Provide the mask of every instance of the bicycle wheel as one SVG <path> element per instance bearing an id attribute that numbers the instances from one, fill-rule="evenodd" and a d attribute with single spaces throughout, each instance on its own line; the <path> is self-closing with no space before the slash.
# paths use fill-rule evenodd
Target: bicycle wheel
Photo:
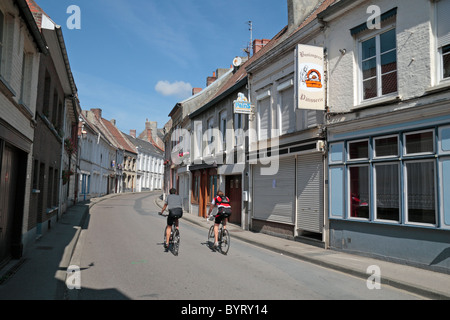
<path id="1" fill-rule="evenodd" d="M 209 228 L 208 237 L 208 244 L 211 248 L 213 244 L 214 246 L 215 239 L 214 230 L 214 226 L 211 226 L 210 230 Z"/>
<path id="2" fill-rule="evenodd" d="M 221 239 L 219 243 L 220 243 L 220 251 L 225 255 L 228 253 L 230 245 L 230 237 L 229 233 L 227 229 L 223 229 Z"/>
<path id="3" fill-rule="evenodd" d="M 180 233 L 178 229 L 176 229 L 174 233 L 173 240 L 173 248 L 172 246 L 173 254 L 176 256 L 178 256 L 179 249 L 180 243 Z"/>

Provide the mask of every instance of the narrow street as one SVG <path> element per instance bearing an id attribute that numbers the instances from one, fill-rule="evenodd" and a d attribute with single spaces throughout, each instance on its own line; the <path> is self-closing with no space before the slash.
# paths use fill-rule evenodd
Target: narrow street
<path id="1" fill-rule="evenodd" d="M 69 299 L 90 300 L 114 299 L 151 300 L 307 300 L 326 299 L 419 299 L 414 295 L 387 287 L 377 290 L 369 290 L 363 280 L 268 251 L 240 241 L 232 238 L 231 249 L 227 256 L 211 250 L 207 244 L 207 230 L 186 221 L 181 220 L 181 244 L 179 257 L 163 250 L 162 237 L 166 219 L 156 214 L 159 210 L 154 200 L 160 193 L 125 195 L 105 200 L 92 207 L 86 229 L 82 231 L 75 253 L 75 261 L 78 261 L 81 272 L 81 290 L 71 290 Z"/>

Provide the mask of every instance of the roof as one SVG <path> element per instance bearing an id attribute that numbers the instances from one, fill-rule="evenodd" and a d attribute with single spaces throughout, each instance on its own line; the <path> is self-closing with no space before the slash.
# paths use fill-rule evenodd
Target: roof
<path id="1" fill-rule="evenodd" d="M 102 123 L 113 137 L 116 142 L 126 151 L 137 154 L 137 151 L 135 146 L 126 138 L 125 134 L 124 134 L 118 130 L 118 128 L 109 121 L 103 118 L 101 118 Z"/>
<path id="2" fill-rule="evenodd" d="M 130 142 L 134 144 L 134 146 L 138 148 L 138 152 L 141 148 L 142 149 L 151 154 L 158 157 L 163 157 L 164 153 L 163 151 L 153 145 L 152 143 L 145 140 L 140 139 L 124 133 L 123 134 Z"/>

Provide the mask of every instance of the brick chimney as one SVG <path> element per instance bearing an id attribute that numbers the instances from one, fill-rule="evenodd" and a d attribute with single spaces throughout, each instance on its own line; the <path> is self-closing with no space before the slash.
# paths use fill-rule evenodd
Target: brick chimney
<path id="1" fill-rule="evenodd" d="M 202 88 L 193 88 L 192 93 L 193 96 L 201 92 L 202 90 Z"/>
<path id="2" fill-rule="evenodd" d="M 95 109 L 91 109 L 91 111 L 97 119 L 101 119 L 102 117 L 102 109 L 98 108 L 93 108 Z"/>
<path id="3" fill-rule="evenodd" d="M 318 4 L 322 2 L 321 0 L 287 0 L 288 10 L 288 30 L 292 31 L 299 27 L 304 20 L 309 16 L 318 5 Z"/>
<path id="4" fill-rule="evenodd" d="M 136 135 L 137 131 L 135 130 L 130 130 L 130 136 L 133 136 L 131 137 L 136 138 Z"/>
<path id="5" fill-rule="evenodd" d="M 216 73 L 217 72 L 213 72 L 213 76 L 211 77 L 207 77 L 207 83 L 206 85 L 207 87 L 213 83 L 217 80 Z"/>
<path id="6" fill-rule="evenodd" d="M 253 41 L 253 54 L 255 54 L 259 51 L 268 43 L 269 43 L 270 39 L 257 39 Z"/>

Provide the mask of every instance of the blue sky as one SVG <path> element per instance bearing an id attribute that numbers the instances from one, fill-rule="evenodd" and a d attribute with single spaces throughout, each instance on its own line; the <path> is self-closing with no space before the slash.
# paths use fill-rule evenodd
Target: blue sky
<path id="1" fill-rule="evenodd" d="M 250 33 L 247 21 L 253 21 L 253 39 L 272 38 L 287 24 L 287 0 L 36 0 L 37 4 L 51 17 L 54 22 L 62 26 L 71 66 L 79 92 L 82 109 L 101 108 L 105 119 L 115 119 L 117 127 L 126 133 L 135 128 L 139 133 L 145 128 L 145 120 L 157 121 L 160 128 L 169 120 L 168 115 L 176 103 L 190 96 L 193 87 L 206 88 L 206 76 L 211 76 L 217 68 L 228 68 L 235 56 L 244 56 L 243 50 L 250 40 Z M 73 15 L 66 10 L 72 5 L 79 6 L 81 13 L 80 29 L 68 29 L 67 20 Z"/>

